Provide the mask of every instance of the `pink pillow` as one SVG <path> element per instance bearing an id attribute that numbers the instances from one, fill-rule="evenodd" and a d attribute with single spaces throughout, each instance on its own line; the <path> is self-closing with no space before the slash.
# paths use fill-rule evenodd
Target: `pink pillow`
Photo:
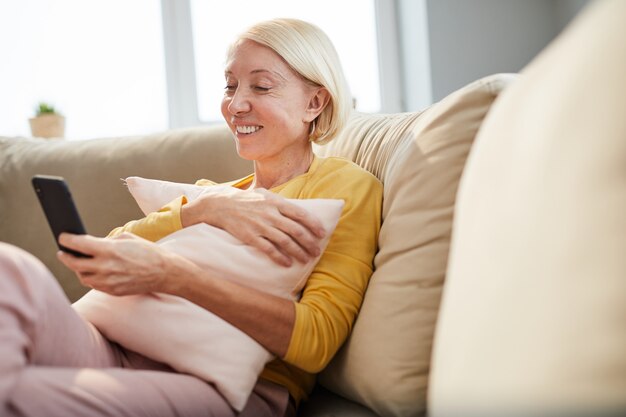
<path id="1" fill-rule="evenodd" d="M 75 310 L 94 325 L 108 338 L 129 349 L 171 366 L 178 371 L 192 374 L 212 383 L 236 411 L 242 410 L 264 366 L 273 356 L 249 336 L 210 312 L 182 298 L 159 293 L 143 295 L 116 297 L 93 289 L 74 304 Z M 214 273 L 226 279 L 295 301 L 320 257 L 303 264 L 296 262 L 290 267 L 280 267 L 259 251 L 244 244 L 225 231 L 205 224 L 198 224 L 173 233 L 157 242 L 160 246 L 194 261 L 209 273 Z M 212 192 L 226 186 L 207 187 L 131 177 L 126 180 L 131 193 L 145 214 L 158 209 L 183 194 L 191 201 L 210 188 Z M 321 244 L 321 250 L 325 248 L 338 221 L 344 204 L 340 199 L 288 200 L 309 211 L 320 219 L 328 234 Z"/>

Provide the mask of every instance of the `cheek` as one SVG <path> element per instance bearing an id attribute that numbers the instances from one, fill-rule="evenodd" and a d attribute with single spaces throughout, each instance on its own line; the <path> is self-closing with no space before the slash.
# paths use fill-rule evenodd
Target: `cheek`
<path id="1" fill-rule="evenodd" d="M 226 122 L 230 124 L 230 113 L 228 109 L 230 102 L 230 98 L 224 96 L 221 102 L 221 111 L 222 115 Z"/>

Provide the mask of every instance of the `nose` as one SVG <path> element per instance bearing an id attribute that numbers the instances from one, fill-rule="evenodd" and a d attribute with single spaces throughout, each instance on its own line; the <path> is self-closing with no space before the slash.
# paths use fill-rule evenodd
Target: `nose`
<path id="1" fill-rule="evenodd" d="M 235 115 L 249 111 L 251 106 L 250 105 L 249 97 L 247 97 L 246 93 L 241 88 L 237 88 L 234 93 L 230 96 L 228 105 L 227 106 L 228 110 L 231 114 Z"/>

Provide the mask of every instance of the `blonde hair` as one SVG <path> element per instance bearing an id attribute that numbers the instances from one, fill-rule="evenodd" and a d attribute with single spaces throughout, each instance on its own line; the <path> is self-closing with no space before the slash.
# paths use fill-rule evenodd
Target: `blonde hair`
<path id="1" fill-rule="evenodd" d="M 296 19 L 281 18 L 261 22 L 252 26 L 240 35 L 230 48 L 228 53 L 229 57 L 237 45 L 244 40 L 250 40 L 270 48 L 285 60 L 287 64 L 307 81 L 328 90 L 330 97 L 329 103 L 312 123 L 312 130 L 310 134 L 310 140 L 318 144 L 324 144 L 330 141 L 339 133 L 346 123 L 352 109 L 352 100 L 349 88 L 343 72 L 339 57 L 332 43 L 326 34 L 318 27 L 310 23 Z"/>

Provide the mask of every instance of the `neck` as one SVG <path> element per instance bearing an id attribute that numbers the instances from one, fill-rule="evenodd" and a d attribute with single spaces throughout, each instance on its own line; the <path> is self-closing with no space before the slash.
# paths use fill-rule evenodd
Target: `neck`
<path id="1" fill-rule="evenodd" d="M 270 189 L 285 183 L 291 179 L 307 172 L 313 160 L 314 155 L 311 147 L 307 147 L 306 151 L 296 157 L 292 156 L 281 161 L 276 162 L 258 161 L 254 161 L 254 179 L 250 187 L 251 189 L 258 188 Z"/>

